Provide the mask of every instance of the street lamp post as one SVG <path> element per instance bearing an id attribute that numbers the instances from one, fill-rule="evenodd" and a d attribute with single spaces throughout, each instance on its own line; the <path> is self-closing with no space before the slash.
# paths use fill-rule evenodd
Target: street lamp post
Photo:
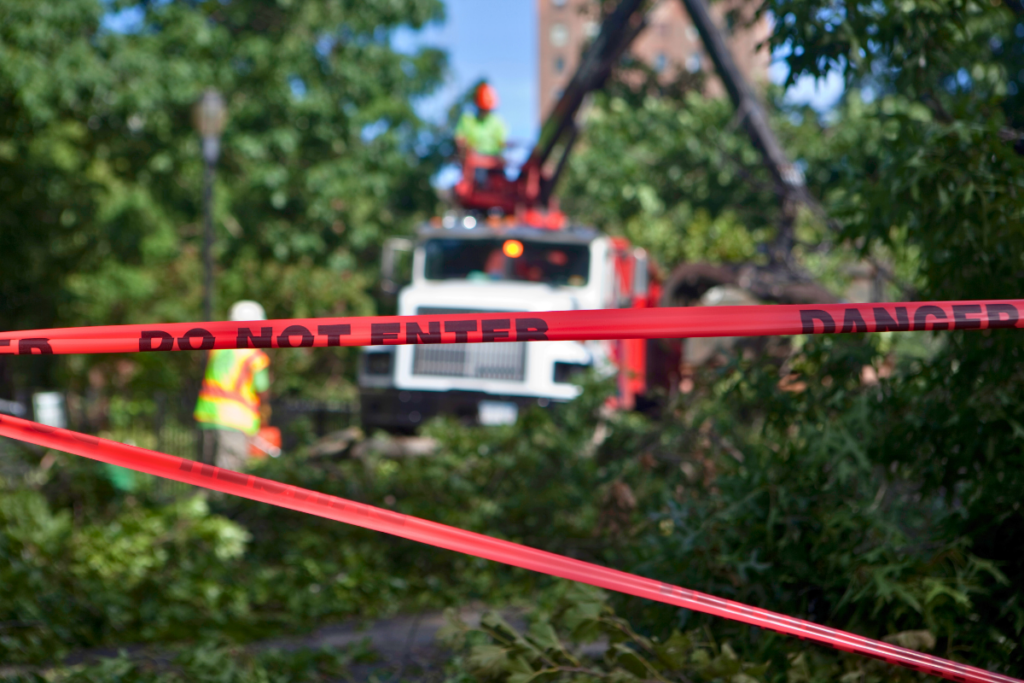
<path id="1" fill-rule="evenodd" d="M 214 238 L 212 213 L 213 209 L 213 186 L 215 167 L 220 151 L 220 139 L 227 120 L 227 109 L 224 99 L 217 90 L 211 88 L 206 90 L 193 107 L 193 123 L 202 140 L 202 152 L 204 163 L 204 236 L 203 247 L 204 281 L 203 312 L 205 321 L 213 320 L 213 255 L 212 251 Z"/>

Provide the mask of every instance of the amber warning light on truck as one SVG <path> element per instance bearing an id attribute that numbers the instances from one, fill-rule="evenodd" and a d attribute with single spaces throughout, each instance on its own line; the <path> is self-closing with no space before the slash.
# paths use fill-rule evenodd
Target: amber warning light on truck
<path id="1" fill-rule="evenodd" d="M 505 256 L 515 259 L 520 257 L 524 252 L 524 248 L 523 243 L 517 240 L 511 239 L 504 242 L 502 250 Z"/>

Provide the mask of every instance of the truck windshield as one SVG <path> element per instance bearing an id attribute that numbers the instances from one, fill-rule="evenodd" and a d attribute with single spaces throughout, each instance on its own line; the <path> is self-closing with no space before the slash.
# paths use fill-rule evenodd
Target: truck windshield
<path id="1" fill-rule="evenodd" d="M 425 277 L 430 280 L 466 279 L 480 281 L 520 281 L 541 282 L 556 285 L 583 286 L 587 283 L 589 267 L 589 249 L 587 245 L 497 239 L 432 239 L 425 242 Z"/>

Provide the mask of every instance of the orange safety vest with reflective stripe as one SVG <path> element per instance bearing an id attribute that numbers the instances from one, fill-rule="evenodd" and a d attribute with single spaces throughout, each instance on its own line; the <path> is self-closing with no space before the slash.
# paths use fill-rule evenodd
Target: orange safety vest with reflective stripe
<path id="1" fill-rule="evenodd" d="M 251 436 L 259 432 L 260 425 L 260 399 L 254 387 L 256 373 L 269 367 L 269 357 L 263 351 L 256 349 L 216 349 L 210 351 L 205 376 L 194 413 L 195 421 L 213 426 L 241 431 Z"/>

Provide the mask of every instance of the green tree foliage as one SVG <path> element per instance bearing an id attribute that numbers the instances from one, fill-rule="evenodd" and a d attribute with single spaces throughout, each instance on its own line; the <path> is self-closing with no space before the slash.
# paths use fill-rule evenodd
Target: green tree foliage
<path id="1" fill-rule="evenodd" d="M 1019 332 L 941 334 L 930 349 L 911 352 L 905 340 L 817 341 L 798 348 L 784 365 L 744 361 L 721 372 L 713 391 L 732 400 L 712 421 L 745 459 L 740 464 L 718 443 L 713 486 L 664 515 L 665 540 L 652 544 L 643 565 L 665 576 L 684 567 L 689 585 L 729 594 L 876 635 L 926 627 L 939 637 L 938 649 L 993 668 L 1019 672 L 1024 656 L 1024 620 L 1019 587 L 1024 584 L 1019 544 L 1024 525 L 1020 502 L 1021 481 Z M 812 193 L 820 198 L 831 223 L 805 216 L 796 257 L 815 273 L 846 249 L 849 256 L 884 254 L 921 300 L 1017 297 L 1022 281 L 1024 190 L 1019 175 L 1024 165 L 1003 134 L 1019 113 L 1013 107 L 1023 26 L 1002 2 L 863 3 L 780 0 L 764 4 L 778 19 L 771 45 L 786 49 L 792 78 L 841 70 L 848 84 L 845 98 L 826 118 L 783 108 L 773 121 L 791 156 L 804 166 Z M 573 163 L 566 204 L 635 239 L 666 260 L 746 260 L 778 219 L 755 153 L 734 128 L 730 107 L 691 95 L 674 102 L 619 94 L 599 104 Z M 896 369 L 877 389 L 863 384 L 862 365 Z M 782 392 L 775 384 L 796 370 L 803 393 Z M 650 443 L 670 443 L 671 427 Z M 692 453 L 696 443 L 682 441 L 679 448 Z"/>
<path id="2" fill-rule="evenodd" d="M 740 261 L 755 257 L 758 244 L 771 234 L 778 212 L 772 210 L 774 195 L 767 173 L 759 171 L 757 153 L 740 131 L 722 134 L 734 114 L 728 101 L 705 99 L 691 91 L 680 101 L 645 97 L 632 101 L 624 97 L 611 97 L 588 116 L 583 144 L 571 163 L 571 171 L 563 190 L 567 210 L 584 220 L 622 234 L 653 252 L 663 263 L 672 264 L 685 260 Z"/>
<path id="3" fill-rule="evenodd" d="M 606 446 L 609 455 L 642 451 L 654 462 L 677 463 L 686 476 L 673 479 L 676 488 L 651 492 L 664 497 L 660 510 L 648 499 L 651 529 L 627 548 L 641 573 L 878 638 L 898 638 L 901 633 L 928 631 L 938 654 L 1003 669 L 1014 653 L 1012 623 L 996 634 L 983 615 L 1003 602 L 1002 591 L 1016 592 L 1004 564 L 979 550 L 966 535 L 950 534 L 946 522 L 955 512 L 940 499 L 923 494 L 919 481 L 902 473 L 886 474 L 879 462 L 886 433 L 877 410 L 886 390 L 862 382 L 863 367 L 882 367 L 886 354 L 862 340 L 821 340 L 807 343 L 791 356 L 788 369 L 800 376 L 802 385 L 781 391 L 777 365 L 767 360 L 738 361 L 703 378 L 715 397 L 693 396 L 661 430 L 617 431 Z M 714 620 L 707 625 L 749 657 L 774 660 L 780 668 L 797 655 L 794 642 Z M 824 656 L 819 650 L 802 653 L 814 681 L 863 670 L 864 661 Z M 640 623 L 691 628 L 707 619 L 637 602 L 645 617 L 625 613 Z"/>
<path id="4" fill-rule="evenodd" d="M 42 673 L 30 667 L 19 667 L 2 678 L 6 683 L 157 683 L 323 683 L 354 678 L 351 667 L 375 658 L 359 646 L 343 649 L 334 648 L 249 651 L 239 647 L 207 645 L 188 650 L 152 653 L 157 656 L 131 656 L 123 650 L 116 656 L 96 658 L 84 664 L 49 669 Z"/>
<path id="5" fill-rule="evenodd" d="M 5 662 L 59 659 L 67 648 L 121 639 L 142 640 L 189 638 L 195 634 L 194 627 L 218 624 L 222 629 L 247 613 L 243 587 L 230 579 L 249 537 L 244 529 L 222 517 L 210 516 L 202 498 L 192 498 L 157 510 L 128 505 L 109 518 L 76 525 L 67 511 L 53 511 L 42 494 L 28 489 L 0 495 L 0 577 L 5 587 L 0 602 L 0 644 Z"/>
<path id="6" fill-rule="evenodd" d="M 732 681 L 736 683 L 753 683 L 762 677 L 765 668 L 741 662 L 728 643 L 720 645 L 698 631 L 685 634 L 676 631 L 664 640 L 640 635 L 624 620 L 615 616 L 602 592 L 585 586 L 574 585 L 559 591 L 549 610 L 538 607 L 531 616 L 531 625 L 523 634 L 495 612 L 484 613 L 479 628 L 470 628 L 453 612 L 449 614 L 449 624 L 439 636 L 465 655 L 455 660 L 453 681 L 507 681 L 511 683 L 612 680 L 618 683 L 640 683 L 646 681 Z M 581 649 L 581 644 L 592 644 L 588 651 Z"/>
<path id="7" fill-rule="evenodd" d="M 822 340 L 802 345 L 789 367 L 808 384 L 804 391 L 780 391 L 777 366 L 767 360 L 741 361 L 699 377 L 699 389 L 659 421 L 601 410 L 610 388 L 589 384 L 583 398 L 554 412 L 532 410 L 514 427 L 468 430 L 440 421 L 429 430 L 440 442 L 437 456 L 395 461 L 371 453 L 359 460 L 328 462 L 297 455 L 263 464 L 260 475 L 562 553 L 881 638 L 907 643 L 1012 673 L 1013 631 L 981 616 L 1007 607 L 1003 595 L 1016 595 L 1013 576 L 943 524 L 952 510 L 911 478 L 887 475 L 873 462 L 883 436 L 875 409 L 887 389 L 861 383 L 862 368 L 885 363 L 885 353 L 862 340 Z M 49 511 L 37 492 L 12 490 L 1 497 L 7 515 L 0 540 L 13 585 L 26 586 L 1 602 L 8 624 L 24 614 L 37 615 L 31 629 L 9 629 L 0 640 L 9 661 L 38 661 L 64 649 L 123 642 L 124 633 L 155 642 L 201 637 L 243 641 L 282 629 L 293 633 L 345 616 L 381 614 L 400 607 L 426 609 L 478 600 L 520 602 L 564 584 L 492 563 L 231 497 L 210 500 L 217 517 L 180 516 L 193 507 L 167 507 L 143 484 L 131 502 L 123 498 L 104 508 L 109 485 L 93 465 L 66 457 L 52 467 L 42 488 L 54 507 L 92 511 L 87 520 Z M 644 643 L 669 643 L 675 630 L 687 635 L 687 675 L 704 676 L 697 664 L 715 661 L 758 676 L 830 681 L 847 674 L 875 681 L 914 676 L 737 624 L 620 596 L 612 602 L 630 622 L 602 621 L 630 636 L 589 665 L 610 673 L 631 650 L 645 661 Z M 464 664 L 483 679 L 517 671 L 518 649 L 488 673 Z M 219 559 L 209 544 L 223 536 L 232 557 Z M 567 628 L 555 607 L 547 607 L 556 631 Z M 548 660 L 526 658 L 535 673 L 548 668 Z M 473 641 L 507 650 L 509 642 Z M 769 665 L 753 673 L 742 661 Z M 594 602 L 577 595 L 562 604 Z M 571 626 L 560 642 L 574 641 Z"/>
<path id="8" fill-rule="evenodd" d="M 13 589 L 0 595 L 0 659 L 7 661 L 47 661 L 70 649 L 135 641 L 176 641 L 209 636 L 241 641 L 277 632 L 305 630 L 330 619 L 386 613 L 400 606 L 438 608 L 471 599 L 508 600 L 527 594 L 537 585 L 535 575 L 317 518 L 233 498 L 187 499 L 168 506 L 165 491 L 153 478 L 141 474 L 132 497 L 119 496 L 96 463 L 55 453 L 47 467 L 0 490 L 0 579 Z M 472 432 L 444 422 L 433 428 L 444 444 L 439 456 L 398 463 L 371 453 L 365 460 L 332 462 L 295 455 L 262 463 L 262 476 L 471 529 L 561 550 L 575 549 L 596 556 L 591 535 L 599 513 L 592 491 L 606 480 L 592 459 L 565 458 L 565 454 L 585 450 L 606 391 L 594 390 L 588 399 L 569 405 L 556 421 L 538 409 L 523 416 L 533 438 L 523 439 L 514 427 Z M 26 453 L 21 455 L 34 465 L 38 455 Z"/>
<path id="9" fill-rule="evenodd" d="M 64 325 L 196 320 L 201 316 L 202 274 L 200 262 L 202 175 L 199 141 L 190 121 L 190 107 L 205 87 L 218 87 L 225 95 L 229 112 L 216 183 L 217 315 L 223 317 L 232 301 L 245 297 L 259 299 L 274 317 L 372 313 L 373 264 L 383 236 L 402 230 L 417 213 L 433 206 L 428 130 L 413 111 L 412 102 L 438 85 L 446 60 L 432 48 L 401 55 L 389 45 L 393 29 L 442 19 L 442 5 L 435 0 L 356 4 L 345 2 L 107 2 L 84 0 L 35 3 L 7 0 L 0 4 L 0 210 L 1 325 L 8 330 Z M 135 20 L 114 32 L 104 21 L 121 9 Z M 293 354 L 284 362 L 308 370 L 313 360 Z M 138 359 L 158 373 L 169 361 Z M 150 380 L 174 383 L 174 373 L 165 371 Z M 82 371 L 84 361 L 76 360 L 70 369 Z"/>
<path id="10" fill-rule="evenodd" d="M 895 335 L 794 340 L 784 358 L 759 353 L 755 344 L 697 375 L 696 388 L 655 419 L 602 411 L 605 389 L 589 384 L 581 400 L 552 412 L 526 411 L 516 428 L 467 430 L 440 420 L 427 430 L 441 445 L 436 457 L 395 461 L 372 454 L 359 461 L 329 462 L 296 456 L 261 465 L 266 476 L 583 558 L 1017 675 L 1024 666 L 1024 514 L 1021 509 L 1024 422 L 1019 331 L 991 330 L 908 338 Z M 12 1 L 2 5 L 0 91 L 5 99 L 0 156 L 6 325 L 189 318 L 198 312 L 199 146 L 187 123 L 188 104 L 211 82 L 226 92 L 233 111 L 217 193 L 223 304 L 242 293 L 262 297 L 275 315 L 367 312 L 368 260 L 381 235 L 401 228 L 423 203 L 431 158 L 418 156 L 419 126 L 407 99 L 432 87 L 440 66 L 437 55 L 397 56 L 387 47 L 387 27 L 437 16 L 433 4 L 152 3 L 138 30 L 119 35 L 100 29 L 101 6 L 83 1 L 29 7 Z M 779 107 L 772 121 L 832 221 L 801 217 L 797 261 L 837 285 L 836 261 L 881 253 L 924 300 L 1015 296 L 1022 284 L 1022 161 L 1000 135 L 1013 117 L 1010 64 L 1019 57 L 1018 22 L 1000 2 L 874 2 L 864 5 L 803 0 L 772 0 L 777 45 L 788 45 L 793 76 L 843 68 L 848 95 L 827 118 Z M 351 614 L 543 593 L 552 583 L 473 559 L 242 501 L 212 499 L 213 518 L 163 503 L 143 485 L 133 503 L 116 495 L 91 465 L 61 459 L 43 486 L 27 481 L 0 497 L 0 573 L 20 590 L 0 595 L 5 623 L 36 614 L 32 628 L 0 631 L 5 656 L 36 661 L 54 650 L 117 642 L 127 623 L 154 640 L 213 634 L 241 641 L 275 628 L 298 629 Z M 730 106 L 679 90 L 618 92 L 597 101 L 565 187 L 565 204 L 577 217 L 632 237 L 662 261 L 755 259 L 778 223 L 779 209 L 757 156 L 734 124 Z M 611 602 L 631 627 L 598 606 L 590 625 L 621 629 L 598 658 L 579 663 L 594 678 L 683 671 L 691 679 L 746 675 L 792 681 L 917 679 L 874 663 L 687 611 L 617 597 Z M 469 638 L 457 675 L 520 680 L 567 678 L 576 655 L 573 614 L 602 602 L 578 594 L 553 607 L 524 635 L 491 620 Z M 685 660 L 660 669 L 658 647 L 685 637 Z M 277 355 L 308 369 L 313 356 Z M 109 597 L 127 586 L 132 600 Z M 231 557 L 213 561 L 222 542 Z"/>
<path id="11" fill-rule="evenodd" d="M 795 372 L 829 377 L 828 385 L 799 393 L 779 392 L 774 365 L 736 365 L 701 378 L 703 389 L 660 423 L 629 414 L 607 415 L 601 408 L 609 388 L 590 384 L 584 398 L 552 413 L 537 410 L 524 414 L 519 430 L 509 427 L 468 431 L 444 422 L 432 426 L 441 448 L 436 456 L 395 461 L 371 454 L 361 460 L 330 463 L 298 456 L 264 463 L 260 475 L 521 542 L 884 638 L 926 630 L 938 652 L 976 662 L 992 638 L 989 624 L 976 620 L 1008 580 L 1001 570 L 929 522 L 942 508 L 934 499 L 924 506 L 912 481 L 887 481 L 868 459 L 878 434 L 868 420 L 881 388 L 864 393 L 858 379 L 863 364 L 881 361 L 870 346 L 854 343 L 838 349 L 810 344 L 794 362 Z M 398 607 L 433 608 L 476 600 L 517 602 L 564 584 L 476 559 L 229 497 L 211 501 L 214 510 L 243 528 L 213 516 L 205 524 L 226 525 L 229 539 L 250 538 L 243 555 L 219 559 L 208 550 L 196 572 L 180 562 L 210 542 L 193 522 L 176 524 L 183 554 L 160 560 L 168 543 L 165 520 L 180 515 L 141 486 L 135 504 L 96 505 L 109 485 L 89 463 L 73 460 L 55 465 L 42 491 L 62 508 L 92 509 L 92 519 L 72 522 L 65 513 L 51 513 L 33 492 L 35 511 L 16 514 L 27 491 L 5 493 L 11 513 L 3 546 L 25 589 L 12 594 L 4 614 L 39 614 L 32 629 L 11 629 L 2 641 L 8 660 L 37 660 L 63 648 L 118 642 L 133 624 L 137 638 L 156 641 L 187 639 L 190 633 L 241 641 L 283 629 L 293 632 L 347 616 L 385 613 Z M 877 672 L 857 657 L 838 658 L 790 639 L 651 603 L 620 598 L 613 601 L 643 638 L 671 639 L 673 630 L 685 631 L 693 643 L 728 642 L 741 660 L 770 663 L 774 675 L 798 669 L 818 677 Z M 59 535 L 22 531 L 31 525 L 50 528 L 50 518 L 61 519 Z M 108 571 L 83 573 L 71 557 Z M 66 602 L 75 608 L 50 613 L 46 605 Z M 66 471 L 82 471 L 68 483 Z"/>
<path id="12" fill-rule="evenodd" d="M 800 46 L 789 59 L 794 73 L 812 73 L 845 64 L 847 82 L 867 84 L 877 93 L 874 117 L 883 143 L 865 155 L 865 146 L 851 146 L 844 164 L 832 166 L 844 185 L 844 196 L 834 209 L 848 236 L 885 242 L 898 238 L 918 253 L 922 298 L 950 299 L 1016 296 L 1024 281 L 1020 255 L 1024 254 L 1022 160 L 999 136 L 1010 77 L 1004 65 L 1008 45 L 1020 51 L 1019 23 L 1002 3 L 956 2 L 845 6 L 844 21 L 819 3 L 781 2 L 772 7 L 783 19 L 774 40 Z M 981 607 L 977 620 L 990 626 L 992 640 L 975 646 L 995 661 L 1013 662 L 1018 670 L 1024 661 L 1024 616 L 1018 588 L 1024 584 L 1024 557 L 1014 548 L 1024 530 L 1019 492 L 1024 486 L 1024 461 L 1018 442 L 1022 385 L 1018 372 L 1021 343 L 1018 333 L 952 334 L 934 357 L 910 364 L 889 383 L 876 413 L 882 424 L 873 460 L 920 486 L 922 505 L 939 504 L 930 525 L 1000 568 L 1009 580 L 991 583 L 992 598 Z"/>

